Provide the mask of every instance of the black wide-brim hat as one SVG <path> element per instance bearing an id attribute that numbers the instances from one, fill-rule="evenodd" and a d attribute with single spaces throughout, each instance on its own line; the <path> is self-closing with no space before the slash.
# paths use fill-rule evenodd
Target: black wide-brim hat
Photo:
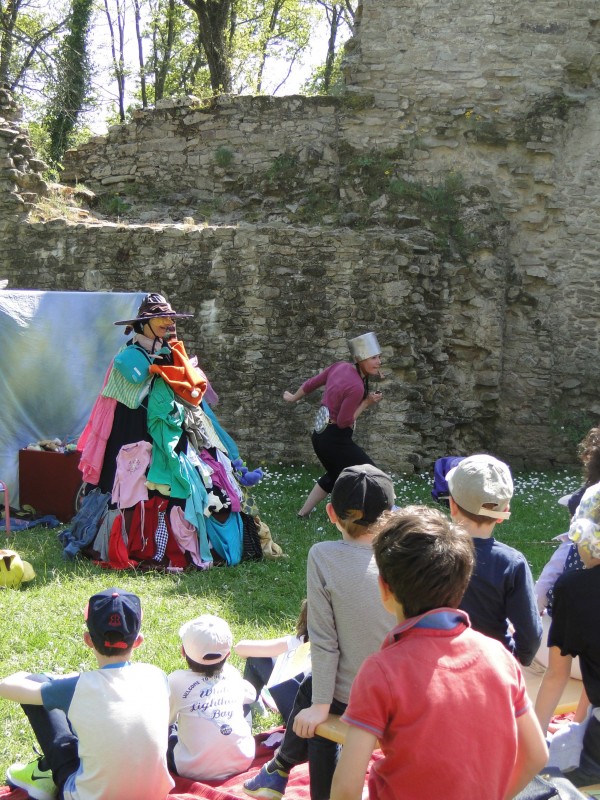
<path id="1" fill-rule="evenodd" d="M 130 319 L 118 321 L 113 324 L 118 325 L 131 325 L 136 322 L 162 317 L 181 318 L 192 317 L 194 314 L 188 313 L 175 312 L 171 306 L 162 295 L 156 293 L 152 293 L 147 295 L 139 306 L 136 317 Z"/>

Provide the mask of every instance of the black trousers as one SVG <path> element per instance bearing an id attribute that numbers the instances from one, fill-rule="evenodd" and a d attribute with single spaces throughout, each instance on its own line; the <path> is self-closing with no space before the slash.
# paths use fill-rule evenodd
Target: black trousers
<path id="1" fill-rule="evenodd" d="M 365 464 L 370 464 L 376 466 L 363 449 L 353 441 L 353 428 L 340 428 L 333 424 L 329 424 L 322 433 L 312 432 L 312 442 L 315 454 L 327 472 L 316 481 L 325 492 L 330 493 L 339 474 L 347 467 Z"/>
<path id="2" fill-rule="evenodd" d="M 297 714 L 302 710 L 311 706 L 312 702 L 312 676 L 308 676 L 300 685 L 291 715 L 288 720 L 284 737 L 277 754 L 291 766 L 309 761 L 310 791 L 311 800 L 329 800 L 333 777 L 339 756 L 341 747 L 337 743 L 319 736 L 308 739 L 300 737 L 293 732 L 293 723 Z M 342 714 L 345 710 L 347 705 L 334 699 L 330 708 L 331 713 Z"/>

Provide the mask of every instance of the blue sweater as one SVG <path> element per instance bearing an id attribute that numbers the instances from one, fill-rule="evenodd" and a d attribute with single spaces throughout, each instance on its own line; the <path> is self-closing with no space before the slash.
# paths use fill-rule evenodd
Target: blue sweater
<path id="1" fill-rule="evenodd" d="M 534 583 L 529 566 L 523 554 L 517 550 L 492 538 L 473 538 L 476 554 L 476 565 L 467 590 L 459 607 L 468 613 L 473 628 L 501 642 L 525 666 L 531 663 L 539 647 L 542 636 L 542 626 L 534 592 Z M 509 629 L 509 622 L 514 630 Z"/>

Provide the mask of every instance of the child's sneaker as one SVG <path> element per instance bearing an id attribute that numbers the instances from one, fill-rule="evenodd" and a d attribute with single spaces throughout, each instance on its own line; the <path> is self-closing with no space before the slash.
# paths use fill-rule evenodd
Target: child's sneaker
<path id="1" fill-rule="evenodd" d="M 284 795 L 288 782 L 289 774 L 276 769 L 269 773 L 266 764 L 255 777 L 243 783 L 243 791 L 250 796 L 262 798 L 266 800 L 280 800 Z"/>
<path id="2" fill-rule="evenodd" d="M 52 778 L 52 774 L 50 770 L 41 770 L 39 767 L 39 759 L 26 764 L 16 763 L 7 769 L 6 775 L 7 783 L 11 786 L 18 788 L 24 789 L 33 800 L 54 800 L 57 795 L 57 788 Z"/>

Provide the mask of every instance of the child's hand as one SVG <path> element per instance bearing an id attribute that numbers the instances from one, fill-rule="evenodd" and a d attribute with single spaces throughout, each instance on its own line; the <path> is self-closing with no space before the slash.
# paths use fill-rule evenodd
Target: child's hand
<path id="1" fill-rule="evenodd" d="M 318 725 L 326 721 L 329 713 L 330 704 L 313 704 L 310 707 L 299 712 L 296 717 L 293 724 L 293 729 L 296 734 L 302 738 L 312 738 L 315 734 L 315 730 Z"/>

